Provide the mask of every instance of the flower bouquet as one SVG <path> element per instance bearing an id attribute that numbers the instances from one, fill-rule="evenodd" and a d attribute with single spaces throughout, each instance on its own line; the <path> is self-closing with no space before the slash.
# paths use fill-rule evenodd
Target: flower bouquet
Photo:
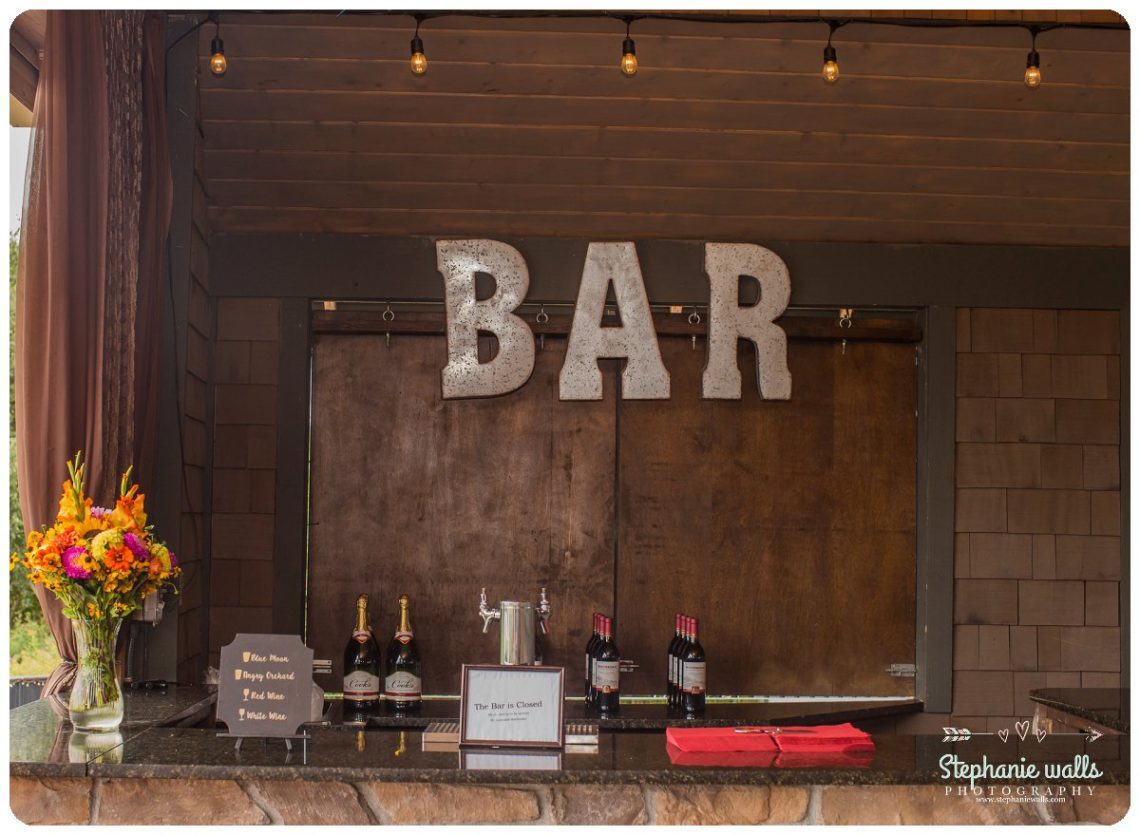
<path id="1" fill-rule="evenodd" d="M 164 587 L 174 588 L 172 580 L 181 573 L 174 554 L 157 538 L 147 522 L 143 497 L 137 484 L 129 484 L 131 469 L 123 474 L 118 498 L 113 508 L 96 507 L 84 491 L 84 466 L 80 452 L 68 463 L 69 479 L 63 483 L 59 509 L 54 525 L 28 533 L 24 555 L 12 554 L 11 568 L 19 562 L 26 568 L 29 580 L 51 590 L 63 604 L 63 613 L 73 621 L 78 653 L 78 669 L 69 699 L 70 720 L 80 731 L 105 731 L 117 728 L 123 719 L 123 700 L 114 664 L 115 643 L 122 619 L 138 608 L 145 597 Z"/>

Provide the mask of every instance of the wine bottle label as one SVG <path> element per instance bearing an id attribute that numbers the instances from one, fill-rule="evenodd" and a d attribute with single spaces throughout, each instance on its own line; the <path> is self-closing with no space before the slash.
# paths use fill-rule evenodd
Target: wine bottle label
<path id="1" fill-rule="evenodd" d="M 397 631 L 394 636 L 394 639 L 405 645 L 409 643 L 413 639 L 413 635 L 411 632 Z"/>
<path id="2" fill-rule="evenodd" d="M 585 670 L 584 668 L 585 675 L 585 679 L 588 681 L 590 677 L 590 663 L 591 659 L 587 652 L 585 655 Z"/>
<path id="3" fill-rule="evenodd" d="M 604 694 L 619 692 L 619 661 L 606 661 L 596 660 L 595 667 L 594 689 Z"/>
<path id="4" fill-rule="evenodd" d="M 385 696 L 387 700 L 395 702 L 416 701 L 420 700 L 422 689 L 422 683 L 419 677 L 408 671 L 397 671 L 388 675 L 385 680 Z"/>
<path id="5" fill-rule="evenodd" d="M 706 662 L 685 662 L 683 665 L 683 685 L 685 692 L 696 695 L 704 693 L 706 688 Z"/>
<path id="6" fill-rule="evenodd" d="M 380 689 L 380 680 L 378 676 L 359 670 L 351 672 L 345 676 L 343 684 L 344 696 L 345 700 L 360 701 L 373 700 L 378 698 Z"/>
<path id="7" fill-rule="evenodd" d="M 353 631 L 352 639 L 361 644 L 367 643 L 367 642 L 372 636 L 370 631 L 366 630 L 362 631 Z"/>
<path id="8" fill-rule="evenodd" d="M 668 674 L 668 680 L 670 684 L 677 684 L 677 670 L 676 672 L 677 659 L 675 655 L 670 654 L 668 659 L 669 663 Z"/>

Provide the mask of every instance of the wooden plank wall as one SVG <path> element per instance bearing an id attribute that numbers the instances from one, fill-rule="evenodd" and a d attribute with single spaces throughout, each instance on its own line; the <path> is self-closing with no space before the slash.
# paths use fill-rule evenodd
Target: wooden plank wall
<path id="1" fill-rule="evenodd" d="M 913 663 L 915 655 L 915 347 L 906 343 L 793 341 L 788 354 L 797 390 L 790 403 L 762 401 L 750 383 L 741 402 L 703 402 L 698 391 L 704 356 L 686 337 L 662 337 L 662 350 L 673 379 L 673 398 L 660 402 L 619 401 L 613 363 L 606 368 L 604 401 L 561 403 L 555 387 L 566 341 L 547 336 L 530 383 L 509 396 L 473 401 L 440 401 L 438 375 L 446 354 L 443 337 L 400 334 L 339 335 L 318 334 L 314 358 L 312 518 L 308 592 L 308 642 L 320 657 L 333 657 L 336 679 L 357 593 L 368 592 L 379 605 L 372 624 L 383 641 L 394 627 L 396 594 L 412 595 L 429 692 L 457 692 L 460 662 L 496 660 L 497 638 L 480 634 L 476 608 L 478 588 L 486 584 L 492 598 L 536 599 L 537 586 L 548 585 L 555 608 L 547 661 L 568 667 L 570 693 L 593 609 L 615 614 L 622 656 L 641 664 L 624 685 L 627 693 L 663 693 L 663 654 L 678 607 L 703 619 L 715 693 L 913 695 L 914 680 L 887 676 L 889 663 Z M 738 357 L 748 381 L 754 373 L 750 348 Z"/>
<path id="2" fill-rule="evenodd" d="M 788 360 L 793 379 L 793 398 L 786 402 L 763 401 L 746 373 L 742 401 L 704 401 L 698 392 L 705 355 L 680 338 L 660 342 L 674 392 L 669 400 L 621 402 L 617 604 L 621 651 L 642 666 L 628 681 L 635 692 L 661 692 L 665 674 L 664 650 L 675 610 L 699 617 L 709 665 L 709 692 L 784 695 L 914 695 L 914 679 L 892 677 L 885 671 L 891 663 L 914 663 L 916 532 L 915 499 L 916 422 L 915 347 L 909 344 L 789 342 Z M 747 371 L 753 366 L 753 351 L 741 348 L 739 363 Z"/>
<path id="3" fill-rule="evenodd" d="M 270 231 L 456 235 L 530 235 L 658 237 L 1123 246 L 1128 238 L 1129 37 L 1124 30 L 1059 30 L 1038 37 L 1046 83 L 1031 92 L 1021 81 L 1030 38 L 1023 28 L 911 28 L 852 23 L 835 34 L 843 76 L 835 86 L 818 78 L 826 24 L 739 24 L 644 20 L 634 25 L 641 71 L 631 80 L 616 69 L 624 26 L 616 20 L 493 20 L 456 17 L 427 21 L 421 31 L 431 66 L 424 77 L 413 77 L 406 66 L 411 20 L 398 15 L 226 15 L 222 26 L 231 70 L 219 80 L 205 69 L 211 28 L 202 33 L 200 66 L 211 218 L 220 233 Z"/>
<path id="4" fill-rule="evenodd" d="M 383 336 L 323 336 L 315 339 L 313 381 L 311 516 L 306 640 L 320 658 L 333 659 L 335 683 L 341 681 L 343 648 L 351 630 L 355 595 L 370 594 L 373 630 L 384 648 L 397 626 L 396 597 L 403 592 L 411 596 L 413 625 L 423 654 L 426 693 L 459 692 L 460 663 L 498 663 L 498 627 L 483 635 L 478 614 L 479 590 L 485 586 L 494 606 L 500 599 L 537 601 L 540 586 L 549 587 L 554 608 L 544 661 L 567 667 L 569 693 L 589 634 L 591 612 L 612 607 L 614 567 L 615 368 L 607 369 L 604 401 L 565 404 L 557 398 L 557 376 L 563 360 L 565 340 L 547 340 L 529 384 L 509 397 L 444 402 L 440 398 L 439 371 L 447 350 L 443 336 L 395 335 L 389 346 Z"/>

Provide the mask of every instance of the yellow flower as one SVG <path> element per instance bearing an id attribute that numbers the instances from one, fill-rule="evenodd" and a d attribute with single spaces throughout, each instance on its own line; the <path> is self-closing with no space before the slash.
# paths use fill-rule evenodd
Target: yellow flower
<path id="1" fill-rule="evenodd" d="M 164 571 L 170 571 L 171 567 L 170 554 L 169 550 L 165 545 L 156 542 L 151 544 L 150 551 L 153 557 L 157 558 Z"/>
<path id="2" fill-rule="evenodd" d="M 102 560 L 106 551 L 110 548 L 118 548 L 123 546 L 123 536 L 122 531 L 114 529 L 109 529 L 97 534 L 93 540 L 91 549 L 92 553 L 97 560 Z"/>
<path id="3" fill-rule="evenodd" d="M 94 619 L 100 619 L 102 616 L 100 609 L 93 603 L 88 602 L 86 607 L 88 616 Z"/>

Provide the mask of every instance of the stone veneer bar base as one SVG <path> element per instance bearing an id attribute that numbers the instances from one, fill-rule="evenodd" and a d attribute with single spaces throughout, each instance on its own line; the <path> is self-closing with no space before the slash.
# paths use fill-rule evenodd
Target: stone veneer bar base
<path id="1" fill-rule="evenodd" d="M 11 777 L 11 811 L 27 824 L 458 824 L 462 823 L 605 824 L 1030 824 L 1084 822 L 1110 824 L 1122 819 L 1129 807 L 1129 785 L 1084 785 L 1082 794 L 1060 803 L 994 803 L 946 793 L 944 786 L 835 786 L 463 785 L 377 782 L 268 781 Z"/>

